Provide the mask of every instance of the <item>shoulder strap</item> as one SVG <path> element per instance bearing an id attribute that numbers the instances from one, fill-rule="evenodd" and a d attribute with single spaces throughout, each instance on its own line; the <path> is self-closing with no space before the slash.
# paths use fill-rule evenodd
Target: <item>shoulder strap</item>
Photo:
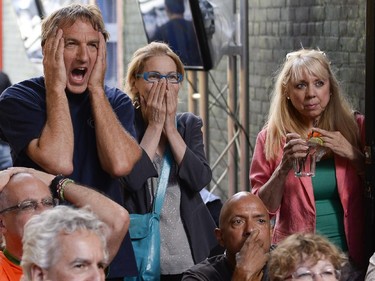
<path id="1" fill-rule="evenodd" d="M 160 214 L 164 200 L 164 198 L 169 179 L 170 172 L 172 163 L 172 158 L 171 151 L 169 145 L 167 145 L 164 153 L 162 167 L 161 172 L 158 183 L 156 197 L 155 196 L 154 212 L 158 214 Z"/>

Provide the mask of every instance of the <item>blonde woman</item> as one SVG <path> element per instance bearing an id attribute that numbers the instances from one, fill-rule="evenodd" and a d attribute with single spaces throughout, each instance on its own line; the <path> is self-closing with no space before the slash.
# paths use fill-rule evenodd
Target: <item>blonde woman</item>
<path id="1" fill-rule="evenodd" d="M 365 164 L 363 149 L 365 143 L 364 132 L 364 116 L 354 112 L 340 90 L 337 80 L 332 71 L 330 62 L 325 53 L 312 49 L 302 49 L 288 54 L 278 75 L 273 92 L 268 119 L 263 129 L 258 135 L 250 171 L 250 179 L 253 193 L 257 194 L 263 201 L 271 214 L 276 216 L 275 226 L 273 234 L 273 243 L 278 243 L 290 234 L 298 232 L 318 232 L 326 236 L 344 251 L 348 251 L 351 260 L 358 266 L 365 266 L 364 255 L 364 222 L 363 179 Z M 307 155 L 309 149 L 305 138 L 313 131 L 320 135 L 322 145 L 327 152 L 317 164 L 315 177 L 296 177 L 293 170 L 293 164 L 296 159 Z"/>
<path id="2" fill-rule="evenodd" d="M 160 218 L 160 228 L 161 246 L 160 251 L 161 273 L 161 280 L 181 280 L 183 271 L 208 257 L 210 251 L 217 243 L 214 234 L 215 224 L 199 193 L 211 180 L 212 174 L 205 155 L 202 131 L 202 120 L 191 113 L 177 113 L 178 93 L 180 89 L 184 74 L 184 67 L 178 56 L 164 43 L 153 42 L 137 50 L 130 61 L 126 78 L 126 92 L 132 96 L 135 109 L 135 127 L 140 145 L 144 151 L 142 159 L 135 167 L 129 176 L 124 178 L 125 188 L 126 208 L 131 213 L 142 213 L 150 212 L 157 187 L 157 180 L 161 170 L 161 160 L 168 146 L 172 155 L 173 161 Z"/>

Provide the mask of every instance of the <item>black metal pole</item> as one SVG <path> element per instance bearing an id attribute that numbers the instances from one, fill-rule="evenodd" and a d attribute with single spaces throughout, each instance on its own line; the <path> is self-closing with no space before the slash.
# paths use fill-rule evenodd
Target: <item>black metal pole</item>
<path id="1" fill-rule="evenodd" d="M 42 0 L 35 0 L 35 4 L 38 12 L 39 17 L 43 20 L 46 15 L 46 13 L 44 9 L 43 4 L 41 1 Z"/>
<path id="2" fill-rule="evenodd" d="M 365 103 L 366 129 L 366 146 L 365 150 L 366 162 L 366 177 L 365 204 L 366 210 L 365 215 L 366 235 L 365 239 L 366 253 L 368 259 L 375 251 L 375 124 L 374 120 L 375 114 L 375 89 L 374 85 L 375 63 L 374 51 L 375 29 L 375 5 L 373 0 L 367 0 L 366 9 L 366 81 L 365 90 L 366 88 Z"/>

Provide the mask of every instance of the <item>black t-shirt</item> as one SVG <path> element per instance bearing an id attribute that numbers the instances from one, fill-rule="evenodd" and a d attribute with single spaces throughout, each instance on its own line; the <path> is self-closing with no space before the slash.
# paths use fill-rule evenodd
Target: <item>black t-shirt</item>
<path id="1" fill-rule="evenodd" d="M 230 281 L 233 275 L 233 271 L 226 259 L 225 255 L 219 255 L 210 258 L 192 267 L 184 273 L 182 281 L 196 280 L 209 281 Z"/>
<path id="2" fill-rule="evenodd" d="M 195 265 L 185 272 L 183 275 L 182 281 L 231 281 L 232 277 L 234 271 L 229 264 L 224 254 L 222 255 L 214 256 L 200 263 Z M 263 274 L 262 281 L 266 281 L 269 280 L 268 275 L 268 270 L 267 265 L 263 269 Z"/>

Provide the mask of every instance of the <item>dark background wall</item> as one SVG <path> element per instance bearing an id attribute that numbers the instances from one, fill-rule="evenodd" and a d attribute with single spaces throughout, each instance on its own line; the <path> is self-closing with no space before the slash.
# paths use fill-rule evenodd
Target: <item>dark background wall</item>
<path id="1" fill-rule="evenodd" d="M 255 1 L 249 1 L 250 8 L 249 12 L 250 68 L 250 89 L 251 99 L 250 106 L 251 134 L 252 140 L 262 126 L 269 104 L 269 96 L 272 86 L 272 76 L 282 62 L 288 52 L 301 48 L 318 48 L 325 52 L 330 59 L 343 89 L 352 102 L 354 107 L 364 113 L 365 81 L 365 1 L 346 0 L 334 1 L 291 0 L 287 1 L 283 0 L 267 0 Z"/>

